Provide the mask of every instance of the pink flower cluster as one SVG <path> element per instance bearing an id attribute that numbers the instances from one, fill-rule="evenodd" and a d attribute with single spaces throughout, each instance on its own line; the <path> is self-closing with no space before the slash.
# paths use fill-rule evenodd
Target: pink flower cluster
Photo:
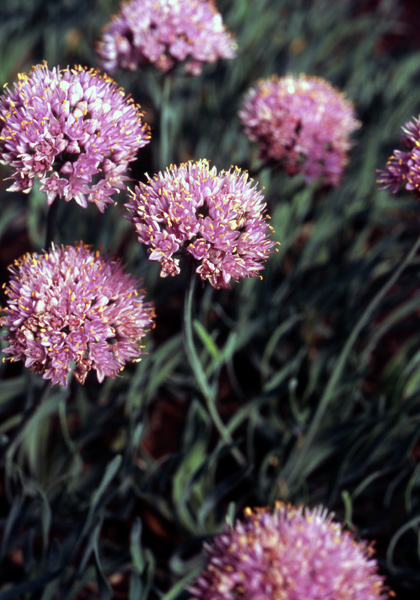
<path id="1" fill-rule="evenodd" d="M 265 161 L 269 160 L 280 161 L 285 171 L 291 176 L 301 172 L 307 183 L 320 180 L 327 185 L 338 186 L 348 161 L 348 152 L 352 145 L 349 139 L 350 134 L 360 126 L 360 122 L 356 120 L 352 104 L 335 88 L 326 81 L 320 78 L 302 75 L 298 78 L 290 76 L 279 78 L 275 76 L 265 80 L 261 80 L 247 93 L 242 107 L 238 113 L 247 136 L 253 141 L 258 142 L 260 158 Z"/>
<path id="2" fill-rule="evenodd" d="M 0 324 L 8 328 L 5 338 L 9 344 L 3 351 L 15 361 L 23 360 L 26 366 L 54 384 L 67 385 L 67 376 L 75 363 L 74 375 L 77 381 L 83 384 L 90 369 L 96 370 L 98 382 L 102 382 L 105 376 L 114 377 L 123 369 L 126 362 L 138 359 L 142 351 L 139 342 L 153 323 L 154 313 L 152 304 L 144 302 L 144 292 L 138 290 L 135 278 L 125 273 L 120 261 L 90 251 L 89 247 L 81 243 L 75 247 L 54 247 L 46 254 L 26 254 L 9 268 L 12 276 L 5 290 L 7 301 Z"/>
<path id="3" fill-rule="evenodd" d="M 123 4 L 119 13 L 115 15 L 104 31 L 98 46 L 98 52 L 104 69 L 112 74 L 118 67 L 133 70 L 144 64 L 151 64 L 165 73 L 177 63 L 184 62 L 186 72 L 193 75 L 200 74 L 203 63 L 212 63 L 220 58 L 227 59 L 234 58 L 236 51 L 236 45 L 231 35 L 226 32 L 222 19 L 212 0 L 132 0 Z"/>
<path id="4" fill-rule="evenodd" d="M 29 74 L 19 74 L 13 90 L 8 88 L 0 99 L 0 161 L 12 167 L 14 172 L 11 178 L 15 180 L 9 191 L 30 192 L 37 178 L 40 182 L 40 191 L 46 193 L 50 205 L 58 195 L 68 201 L 74 198 L 80 206 L 86 207 L 88 202 L 94 202 L 102 213 L 114 193 L 125 188 L 125 174 L 129 162 L 135 160 L 138 149 L 147 144 L 150 138 L 148 126 L 142 122 L 142 113 L 109 76 L 78 66 L 61 70 L 57 66 L 50 71 L 45 63 L 33 68 Z"/>
<path id="5" fill-rule="evenodd" d="M 216 537 L 212 546 L 207 546 L 208 560 L 207 567 L 191 587 L 192 599 L 201 600 L 278 600 L 373 600 L 389 598 L 382 578 L 377 572 L 377 563 L 372 557 L 373 548 L 363 542 L 359 543 L 326 513 L 325 509 L 317 508 L 313 510 L 298 508 L 278 502 L 272 513 L 265 509 L 246 509 L 244 522 L 237 521 L 234 528 L 227 527 L 224 533 Z"/>
<path id="6" fill-rule="evenodd" d="M 169 167 L 165 172 L 149 178 L 147 183 L 140 183 L 127 207 L 131 214 L 128 218 L 134 223 L 140 242 L 150 247 L 150 259 L 161 263 L 161 276 L 176 275 L 180 272 L 179 258 L 175 256 L 183 247 L 198 263 L 196 271 L 203 280 L 207 280 L 217 289 L 230 287 L 231 280 L 258 275 L 275 244 L 267 236 L 270 228 L 264 215 L 265 207 L 262 195 L 246 174 L 237 169 L 217 173 L 216 167 L 210 168 L 208 161 L 202 160 Z"/>
<path id="7" fill-rule="evenodd" d="M 401 144 L 404 150 L 395 150 L 393 154 L 388 160 L 384 169 L 379 171 L 377 182 L 380 187 L 390 189 L 391 193 L 396 193 L 402 185 L 420 199 L 420 116 L 405 124 L 401 138 Z"/>

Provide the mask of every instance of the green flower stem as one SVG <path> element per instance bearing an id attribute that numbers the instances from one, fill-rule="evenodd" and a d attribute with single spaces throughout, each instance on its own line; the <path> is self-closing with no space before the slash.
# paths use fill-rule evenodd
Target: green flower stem
<path id="1" fill-rule="evenodd" d="M 224 424 L 216 408 L 214 391 L 208 381 L 199 358 L 194 342 L 192 318 L 192 308 L 195 285 L 196 274 L 192 271 L 189 284 L 186 290 L 184 304 L 184 325 L 183 329 L 184 343 L 187 358 L 207 407 L 208 412 L 215 427 L 220 435 L 222 441 L 227 445 L 233 446 L 233 441 L 229 431 Z M 231 448 L 232 454 L 239 465 L 246 466 L 246 459 L 236 446 Z"/>
<path id="2" fill-rule="evenodd" d="M 351 351 L 361 331 L 366 325 L 382 299 L 398 279 L 404 270 L 414 257 L 420 246 L 420 236 L 414 244 L 408 254 L 389 279 L 377 293 L 364 311 L 356 324 L 342 349 L 309 427 L 301 447 L 297 455 L 290 466 L 286 465 L 285 472 L 285 478 L 289 487 L 292 487 L 306 461 L 313 441 L 319 429 L 321 423 L 329 404 L 336 392 L 336 388 Z"/>
<path id="3" fill-rule="evenodd" d="M 160 122 L 159 169 L 162 170 L 169 166 L 170 162 L 171 132 L 171 120 L 170 109 L 171 77 L 169 74 L 164 74 L 163 77 L 160 105 Z"/>
<path id="4" fill-rule="evenodd" d="M 45 251 L 48 251 L 49 247 L 54 240 L 57 219 L 59 199 L 57 197 L 50 206 L 49 205 L 47 216 L 46 230 L 45 247 Z"/>

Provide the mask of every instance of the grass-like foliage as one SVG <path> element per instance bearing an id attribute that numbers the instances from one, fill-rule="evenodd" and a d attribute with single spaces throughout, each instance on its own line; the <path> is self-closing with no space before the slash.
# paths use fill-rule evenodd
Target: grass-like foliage
<path id="1" fill-rule="evenodd" d="M 420 581 L 420 205 L 409 189 L 394 195 L 376 185 L 377 174 L 399 143 L 402 126 L 420 113 L 420 49 L 417 32 L 420 9 L 409 0 L 258 0 L 217 0 L 227 31 L 233 33 L 235 57 L 185 69 L 170 65 L 166 71 L 144 61 L 133 71 L 118 69 L 111 76 L 131 99 L 128 104 L 150 128 L 150 141 L 139 143 L 135 161 L 130 137 L 129 181 L 112 170 L 112 203 L 102 207 L 57 197 L 50 206 L 38 183 L 10 191 L 12 168 L 0 164 L 0 270 L 6 287 L 12 275 L 6 268 L 27 253 L 43 253 L 50 246 L 89 244 L 88 252 L 119 256 L 118 269 L 129 273 L 147 302 L 154 302 L 154 329 L 148 324 L 137 356 L 131 339 L 120 362 L 97 353 L 93 369 L 88 354 L 107 327 L 114 327 L 109 345 L 117 348 L 122 320 L 102 317 L 101 302 L 114 315 L 116 298 L 90 289 L 97 301 L 89 346 L 75 353 L 68 367 L 80 375 L 53 379 L 69 385 L 52 385 L 42 365 L 42 349 L 33 350 L 32 370 L 5 352 L 0 371 L 0 600 L 186 600 L 207 558 L 202 546 L 242 516 L 246 507 L 272 507 L 281 502 L 332 512 L 357 538 L 374 544 L 380 573 L 397 598 L 419 598 Z M 286 174 L 282 162 L 260 157 L 257 141 L 249 141 L 238 113 L 249 90 L 262 78 L 302 75 L 324 79 L 352 102 L 360 128 L 355 127 L 342 178 L 331 186 L 298 173 Z M 103 29 L 120 6 L 115 0 L 13 0 L 0 6 L 0 82 L 11 90 L 19 75 L 46 61 L 48 67 L 102 69 L 97 52 Z M 210 186 L 197 178 L 181 185 L 183 217 L 177 223 L 178 246 L 149 257 L 164 219 L 154 208 L 166 198 L 154 174 L 172 165 L 208 159 L 214 188 L 224 185 L 222 209 L 206 200 Z M 200 236 L 193 251 L 178 262 L 192 199 L 200 204 Z M 141 230 L 149 246 L 142 246 L 125 205 L 128 201 L 140 211 L 133 220 L 149 219 Z M 255 224 L 256 194 L 263 194 L 270 225 Z M 119 150 L 106 148 L 103 168 L 118 169 Z M 191 268 L 206 239 L 202 278 Z M 66 178 L 77 165 L 70 156 L 81 149 L 75 144 L 67 152 Z M 108 123 L 105 111 L 95 132 L 99 140 Z M 2 327 L 1 349 L 9 347 L 8 327 Z M 274 243 L 255 243 L 256 232 Z M 23 123 L 18 135 L 30 135 L 30 126 Z M 120 123 L 115 106 L 105 109 Z M 220 259 L 218 279 L 210 271 Z M 70 339 L 71 323 L 60 328 Z M 116 379 L 108 376 L 126 363 Z M 224 226 L 212 240 L 209 231 Z M 1 295 L 5 308 L 11 293 Z M 174 225 L 167 212 L 165 226 Z M 302 120 L 294 133 L 304 132 Z"/>

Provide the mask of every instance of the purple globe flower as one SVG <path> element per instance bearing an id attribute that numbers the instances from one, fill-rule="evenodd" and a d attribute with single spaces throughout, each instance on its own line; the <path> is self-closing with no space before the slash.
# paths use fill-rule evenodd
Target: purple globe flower
<path id="1" fill-rule="evenodd" d="M 140 340 L 153 324 L 154 312 L 151 304 L 144 302 L 144 292 L 138 290 L 135 278 L 125 273 L 120 261 L 91 251 L 88 246 L 80 243 L 75 247 L 52 247 L 47 254 L 26 254 L 9 267 L 12 276 L 5 290 L 7 302 L 0 324 L 8 328 L 5 338 L 9 344 L 3 351 L 14 361 L 24 360 L 26 367 L 42 375 L 43 379 L 66 386 L 68 373 L 74 368 L 74 377 L 83 384 L 90 369 L 96 370 L 98 382 L 102 382 L 105 376 L 115 378 L 127 361 L 135 361 L 141 354 Z"/>
<path id="2" fill-rule="evenodd" d="M 179 62 L 184 62 L 186 72 L 193 75 L 200 74 L 203 63 L 212 63 L 220 58 L 229 59 L 235 57 L 236 45 L 231 35 L 226 32 L 221 16 L 212 0 L 132 0 L 123 4 L 119 13 L 115 15 L 104 31 L 98 46 L 98 52 L 103 68 L 112 74 L 118 67 L 133 70 L 144 64 L 152 64 L 161 71 L 166 72 Z"/>
<path id="3" fill-rule="evenodd" d="M 58 196 L 68 201 L 74 198 L 80 206 L 86 207 L 88 202 L 94 202 L 102 213 L 114 193 L 126 188 L 124 174 L 129 163 L 135 159 L 137 150 L 147 144 L 150 138 L 148 126 L 142 122 L 142 114 L 139 107 L 106 75 L 78 66 L 61 70 L 57 66 L 50 71 L 45 63 L 34 67 L 29 74 L 19 74 L 13 90 L 7 88 L 0 100 L 0 161 L 11 166 L 14 170 L 11 179 L 15 180 L 9 191 L 30 192 L 37 178 L 40 182 L 40 191 L 47 193 L 48 205 Z"/>
<path id="4" fill-rule="evenodd" d="M 140 183 L 127 207 L 131 214 L 128 218 L 134 223 L 140 242 L 150 247 L 149 251 L 150 259 L 161 262 L 161 277 L 180 273 L 179 258 L 174 256 L 184 247 L 198 264 L 196 271 L 203 280 L 207 280 L 217 289 L 230 287 L 230 281 L 245 277 L 257 276 L 275 243 L 266 236 L 272 229 L 267 223 L 262 195 L 248 178 L 247 173 L 242 173 L 238 168 L 218 173 L 215 167 L 210 169 L 208 161 L 203 160 L 170 167 L 163 173 L 148 178 L 148 183 Z"/>
<path id="5" fill-rule="evenodd" d="M 317 508 L 313 510 L 298 508 L 278 502 L 272 514 L 266 509 L 245 509 L 244 522 L 237 521 L 234 528 L 226 527 L 225 532 L 215 538 L 213 546 L 207 546 L 208 565 L 189 590 L 196 600 L 313 600 L 372 600 L 389 597 L 382 578 L 377 572 L 377 563 L 372 557 L 373 548 L 363 542 L 359 543 L 326 513 L 325 509 Z"/>
<path id="6" fill-rule="evenodd" d="M 405 124 L 401 138 L 401 144 L 406 151 L 395 150 L 393 154 L 388 160 L 384 169 L 378 171 L 378 177 L 377 182 L 380 187 L 390 189 L 391 193 L 397 193 L 402 185 L 420 199 L 420 117 L 413 119 Z"/>
<path id="7" fill-rule="evenodd" d="M 322 180 L 327 185 L 338 186 L 348 161 L 348 152 L 352 145 L 349 139 L 350 134 L 360 127 L 360 122 L 356 120 L 352 104 L 335 88 L 326 81 L 320 78 L 302 75 L 297 78 L 290 76 L 280 78 L 274 76 L 266 80 L 260 80 L 246 95 L 243 105 L 238 114 L 242 122 L 246 134 L 251 140 L 259 143 L 259 156 L 263 161 L 272 160 L 281 162 L 285 171 L 291 176 L 301 172 L 307 183 Z"/>

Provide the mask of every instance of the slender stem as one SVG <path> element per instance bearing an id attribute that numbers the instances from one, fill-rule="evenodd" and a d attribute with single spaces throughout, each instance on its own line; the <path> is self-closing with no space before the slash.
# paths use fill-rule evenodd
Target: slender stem
<path id="1" fill-rule="evenodd" d="M 192 315 L 192 308 L 195 285 L 195 278 L 193 272 L 186 291 L 184 303 L 184 336 L 185 348 L 188 360 L 193 372 L 201 392 L 206 401 L 213 399 L 213 392 L 207 380 L 195 347 L 193 338 Z"/>
<path id="2" fill-rule="evenodd" d="M 199 388 L 204 398 L 209 415 L 223 442 L 228 445 L 232 445 L 233 441 L 229 431 L 225 426 L 216 408 L 214 389 L 210 386 L 205 374 L 194 343 L 192 319 L 192 308 L 196 274 L 192 271 L 189 284 L 186 290 L 184 304 L 184 325 L 183 329 L 184 343 L 187 358 L 193 372 Z M 240 466 L 244 466 L 247 461 L 237 447 L 232 447 L 232 454 Z"/>
<path id="3" fill-rule="evenodd" d="M 164 74 L 163 79 L 160 106 L 160 128 L 159 161 L 159 169 L 162 170 L 169 166 L 170 162 L 171 128 L 171 119 L 169 107 L 171 87 L 171 78 L 170 74 Z"/>
<path id="4" fill-rule="evenodd" d="M 54 239 L 56 227 L 59 201 L 57 197 L 49 207 L 47 215 L 46 233 L 45 244 L 45 251 L 48 251 L 49 248 Z"/>
<path id="5" fill-rule="evenodd" d="M 360 317 L 342 349 L 325 389 L 299 452 L 288 469 L 286 464 L 285 477 L 290 488 L 298 475 L 307 458 L 308 452 L 319 428 L 321 422 L 330 402 L 336 392 L 336 386 L 340 378 L 351 351 L 361 331 L 366 325 L 382 299 L 398 279 L 404 270 L 414 257 L 420 246 L 420 236 L 414 244 L 410 251 L 402 262 L 383 286 L 374 297 Z"/>

